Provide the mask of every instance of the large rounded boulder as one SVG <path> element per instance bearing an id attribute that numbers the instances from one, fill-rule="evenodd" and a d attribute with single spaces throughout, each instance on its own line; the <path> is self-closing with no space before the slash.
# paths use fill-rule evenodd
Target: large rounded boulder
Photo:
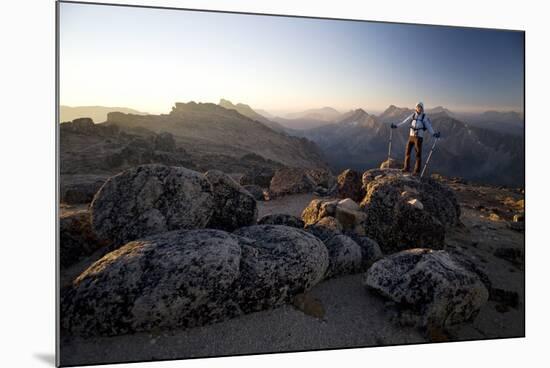
<path id="1" fill-rule="evenodd" d="M 257 202 L 253 196 L 230 177 L 222 172 L 217 170 L 211 170 L 205 173 L 205 177 L 211 185 L 214 197 L 214 211 L 207 227 L 231 231 L 241 227 L 255 224 L 258 216 Z"/>
<path id="2" fill-rule="evenodd" d="M 275 214 L 269 214 L 264 216 L 258 220 L 258 225 L 284 225 L 301 229 L 305 228 L 304 227 L 304 222 L 299 218 L 295 216 L 287 214 L 277 213 Z"/>
<path id="3" fill-rule="evenodd" d="M 329 258 L 329 265 L 325 277 L 329 278 L 342 275 L 351 274 L 361 271 L 362 263 L 362 252 L 361 248 L 354 240 L 347 236 L 342 234 L 340 235 L 336 235 L 325 241 L 324 242 L 328 250 Z"/>
<path id="4" fill-rule="evenodd" d="M 91 204 L 92 224 L 93 230 L 100 239 L 112 242 L 116 246 L 121 245 L 136 239 L 173 230 L 204 228 L 208 223 L 214 212 L 214 198 L 210 184 L 201 173 L 179 167 L 172 167 L 161 165 L 144 165 L 129 169 L 108 179 L 95 196 Z"/>
<path id="5" fill-rule="evenodd" d="M 420 247 L 439 249 L 443 248 L 447 229 L 460 223 L 460 208 L 457 200 L 452 190 L 444 184 L 430 178 L 420 178 L 402 174 L 399 170 L 385 169 L 374 169 L 363 173 L 363 184 L 366 194 L 360 205 L 366 215 L 364 223 L 366 235 L 377 241 L 384 253 L 390 253 L 405 249 Z"/>
<path id="6" fill-rule="evenodd" d="M 62 327 L 72 333 L 80 335 L 109 335 L 124 334 L 139 331 L 149 331 L 154 328 L 192 327 L 221 320 L 239 314 L 239 309 L 233 299 L 234 285 L 239 276 L 239 266 L 241 255 L 241 246 L 237 237 L 219 230 L 202 229 L 187 231 L 174 231 L 131 242 L 101 258 L 75 279 L 71 289 L 63 296 Z"/>
<path id="7" fill-rule="evenodd" d="M 361 270 L 365 271 L 374 263 L 383 257 L 383 254 L 378 243 L 374 240 L 366 236 L 358 236 L 350 233 L 350 236 L 359 246 L 361 250 Z"/>
<path id="8" fill-rule="evenodd" d="M 478 313 L 481 307 L 487 302 L 489 294 L 487 289 L 476 273 L 465 268 L 447 252 L 416 248 L 403 251 L 392 255 L 374 263 L 366 273 L 364 279 L 364 284 L 395 303 L 406 310 L 410 316 L 415 316 L 417 326 L 428 327 L 439 327 L 444 328 L 451 325 L 472 320 Z"/>
<path id="9" fill-rule="evenodd" d="M 239 294 L 240 305 L 243 311 L 248 312 L 260 310 L 270 306 L 276 306 L 288 301 L 294 296 L 308 290 L 323 279 L 329 263 L 328 251 L 322 241 L 307 232 L 293 227 L 278 225 L 256 225 L 235 230 L 234 234 L 243 238 L 242 247 L 241 274 L 239 280 Z"/>

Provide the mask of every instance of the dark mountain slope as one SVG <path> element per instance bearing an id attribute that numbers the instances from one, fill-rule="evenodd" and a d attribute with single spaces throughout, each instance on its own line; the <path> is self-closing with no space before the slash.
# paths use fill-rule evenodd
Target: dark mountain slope
<path id="1" fill-rule="evenodd" d="M 196 149 L 208 152 L 210 146 L 224 147 L 223 153 L 232 156 L 240 156 L 244 152 L 253 153 L 265 158 L 275 161 L 287 166 L 300 167 L 325 167 L 321 153 L 315 144 L 303 138 L 291 137 L 283 133 L 277 132 L 267 127 L 263 124 L 247 117 L 232 109 L 227 109 L 215 104 L 189 102 L 191 103 L 177 103 L 169 114 L 143 116 L 130 114 L 110 113 L 106 124 L 116 124 L 123 128 L 135 128 L 140 127 L 148 129 L 154 132 L 168 132 L 174 135 L 176 139 L 196 140 L 202 142 Z"/>

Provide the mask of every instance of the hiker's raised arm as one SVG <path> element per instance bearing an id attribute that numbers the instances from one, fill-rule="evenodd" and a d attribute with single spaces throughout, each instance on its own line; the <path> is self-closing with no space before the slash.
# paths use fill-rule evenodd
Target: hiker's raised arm
<path id="1" fill-rule="evenodd" d="M 397 127 L 407 124 L 410 124 L 412 122 L 414 115 L 414 113 L 404 119 L 402 122 L 397 124 Z"/>
<path id="2" fill-rule="evenodd" d="M 432 126 L 431 121 L 431 119 L 429 117 L 425 117 L 424 123 L 426 128 L 432 136 L 433 135 L 435 134 L 435 133 Z"/>

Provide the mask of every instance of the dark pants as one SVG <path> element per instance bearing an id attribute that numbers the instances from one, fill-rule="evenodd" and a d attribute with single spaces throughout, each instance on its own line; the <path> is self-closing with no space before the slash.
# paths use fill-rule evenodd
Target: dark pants
<path id="1" fill-rule="evenodd" d="M 405 154 L 405 158 L 403 170 L 408 171 L 410 170 L 410 157 L 411 151 L 414 145 L 415 153 L 415 161 L 414 174 L 419 174 L 421 169 L 422 151 L 422 146 L 423 138 L 414 136 L 410 136 L 406 146 Z"/>

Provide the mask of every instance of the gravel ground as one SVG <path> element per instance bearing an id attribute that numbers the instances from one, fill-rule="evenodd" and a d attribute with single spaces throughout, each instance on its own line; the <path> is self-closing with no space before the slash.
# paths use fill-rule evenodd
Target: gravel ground
<path id="1" fill-rule="evenodd" d="M 399 327 L 391 323 L 385 311 L 385 304 L 383 300 L 367 291 L 361 284 L 361 275 L 351 275 L 322 282 L 311 290 L 310 294 L 324 306 L 325 316 L 321 319 L 310 316 L 290 305 L 286 305 L 276 309 L 255 313 L 219 323 L 187 330 L 158 331 L 157 333 L 143 333 L 105 338 L 94 338 L 90 339 L 72 338 L 65 340 L 61 351 L 64 365 L 162 359 L 168 359 L 276 352 L 352 347 L 375 346 L 390 344 L 419 343 L 426 341 L 417 329 Z"/>

